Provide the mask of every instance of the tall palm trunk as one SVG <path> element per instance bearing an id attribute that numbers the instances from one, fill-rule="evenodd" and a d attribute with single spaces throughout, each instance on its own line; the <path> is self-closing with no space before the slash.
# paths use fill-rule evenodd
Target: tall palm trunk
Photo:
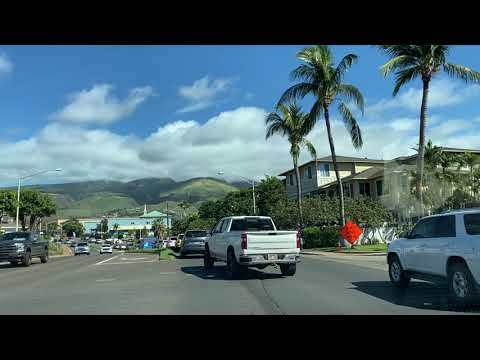
<path id="1" fill-rule="evenodd" d="M 416 193 L 417 199 L 420 205 L 420 216 L 424 215 L 423 195 L 422 190 L 422 184 L 424 168 L 424 159 L 425 139 L 426 121 L 427 105 L 429 89 L 429 83 L 430 79 L 424 78 L 423 81 L 423 91 L 421 108 L 420 119 L 419 144 L 419 148 L 417 162 L 416 187 Z"/>
<path id="2" fill-rule="evenodd" d="M 299 221 L 302 226 L 303 224 L 303 219 L 302 202 L 302 198 L 301 183 L 300 174 L 298 166 L 298 160 L 299 159 L 295 158 L 293 159 L 295 172 L 296 177 L 297 189 L 298 210 L 299 212 Z"/>
<path id="3" fill-rule="evenodd" d="M 345 213 L 344 204 L 343 187 L 338 168 L 333 138 L 331 130 L 328 107 L 325 106 L 324 114 L 328 137 L 331 153 L 333 164 L 334 169 L 337 181 L 339 198 L 340 204 L 340 221 L 342 226 L 346 225 L 345 224 Z M 339 245 L 343 247 L 345 244 L 344 239 L 339 235 Z"/>

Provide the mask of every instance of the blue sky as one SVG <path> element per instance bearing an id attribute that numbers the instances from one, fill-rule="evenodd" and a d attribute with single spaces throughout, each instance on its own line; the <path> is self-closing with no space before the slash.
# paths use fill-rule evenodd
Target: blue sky
<path id="1" fill-rule="evenodd" d="M 1 46 L 0 51 L 0 114 L 2 121 L 0 144 L 3 155 L 0 184 L 12 184 L 18 175 L 46 168 L 63 167 L 62 177 L 48 175 L 34 182 L 58 182 L 94 179 L 130 180 L 148 176 L 169 176 L 177 180 L 198 176 L 214 176 L 219 168 L 225 172 L 259 177 L 266 173 L 278 173 L 292 166 L 285 139 L 275 138 L 265 143 L 263 119 L 266 112 L 271 111 L 282 92 L 290 85 L 289 72 L 300 63 L 294 55 L 304 46 Z M 348 73 L 345 80 L 357 86 L 366 98 L 366 116 L 357 118 L 364 133 L 365 147 L 359 152 L 354 150 L 333 111 L 334 129 L 339 154 L 387 158 L 410 153 L 417 140 L 420 81 L 410 83 L 394 100 L 391 95 L 393 78 L 383 79 L 377 68 L 387 60 L 377 50 L 369 46 L 349 46 L 332 46 L 337 60 L 348 52 L 356 53 L 360 60 Z M 480 126 L 480 112 L 477 105 L 480 95 L 479 87 L 440 76 L 432 84 L 430 120 L 427 136 L 439 144 L 462 147 L 480 147 L 476 134 Z M 455 46 L 448 61 L 480 69 L 479 46 Z M 319 122 L 309 138 L 316 144 L 318 155 L 328 155 L 323 123 Z M 311 101 L 307 100 L 302 103 L 307 111 Z M 308 160 L 308 154 L 303 154 L 301 160 Z"/>

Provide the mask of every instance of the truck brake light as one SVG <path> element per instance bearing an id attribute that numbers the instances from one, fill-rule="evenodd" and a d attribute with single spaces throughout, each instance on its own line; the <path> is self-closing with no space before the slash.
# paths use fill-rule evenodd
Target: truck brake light
<path id="1" fill-rule="evenodd" d="M 242 233 L 241 236 L 241 248 L 243 249 L 247 249 L 247 235 L 246 233 Z"/>
<path id="2" fill-rule="evenodd" d="M 300 249 L 301 247 L 301 238 L 300 233 L 301 232 L 297 231 L 296 238 L 296 247 Z"/>

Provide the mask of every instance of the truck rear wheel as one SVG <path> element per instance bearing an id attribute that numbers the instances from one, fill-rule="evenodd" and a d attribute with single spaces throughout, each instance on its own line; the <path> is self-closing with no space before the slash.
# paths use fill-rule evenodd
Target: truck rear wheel
<path id="1" fill-rule="evenodd" d="M 282 275 L 287 276 L 291 276 L 295 275 L 296 271 L 296 264 L 280 264 L 280 268 Z"/>
<path id="2" fill-rule="evenodd" d="M 40 257 L 41 263 L 47 263 L 49 259 L 48 249 L 45 249 L 45 250 L 44 254 Z"/>
<path id="3" fill-rule="evenodd" d="M 31 256 L 31 252 L 29 251 L 27 251 L 24 256 L 22 260 L 22 264 L 27 267 L 31 265 L 32 258 Z"/>
<path id="4" fill-rule="evenodd" d="M 240 278 L 242 271 L 241 265 L 239 265 L 237 261 L 234 253 L 232 249 L 228 252 L 227 259 L 227 271 L 230 279 L 234 280 Z"/>

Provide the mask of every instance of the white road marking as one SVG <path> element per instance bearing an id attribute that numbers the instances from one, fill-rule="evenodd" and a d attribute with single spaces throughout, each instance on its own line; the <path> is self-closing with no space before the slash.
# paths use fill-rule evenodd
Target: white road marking
<path id="1" fill-rule="evenodd" d="M 117 255 L 117 256 L 112 257 L 108 259 L 104 260 L 94 264 L 95 265 L 100 265 L 104 263 L 114 259 L 120 256 L 121 255 Z"/>
<path id="2" fill-rule="evenodd" d="M 120 258 L 120 260 L 132 261 L 137 260 L 142 260 L 146 259 L 145 257 L 135 258 L 128 258 L 122 257 L 124 258 Z"/>
<path id="3" fill-rule="evenodd" d="M 158 260 L 152 260 L 150 261 L 135 261 L 121 262 L 109 263 L 106 265 L 121 264 L 128 264 L 145 263 L 151 263 L 158 262 Z"/>
<path id="4" fill-rule="evenodd" d="M 96 282 L 109 282 L 117 280 L 115 279 L 100 279 L 96 280 Z"/>

